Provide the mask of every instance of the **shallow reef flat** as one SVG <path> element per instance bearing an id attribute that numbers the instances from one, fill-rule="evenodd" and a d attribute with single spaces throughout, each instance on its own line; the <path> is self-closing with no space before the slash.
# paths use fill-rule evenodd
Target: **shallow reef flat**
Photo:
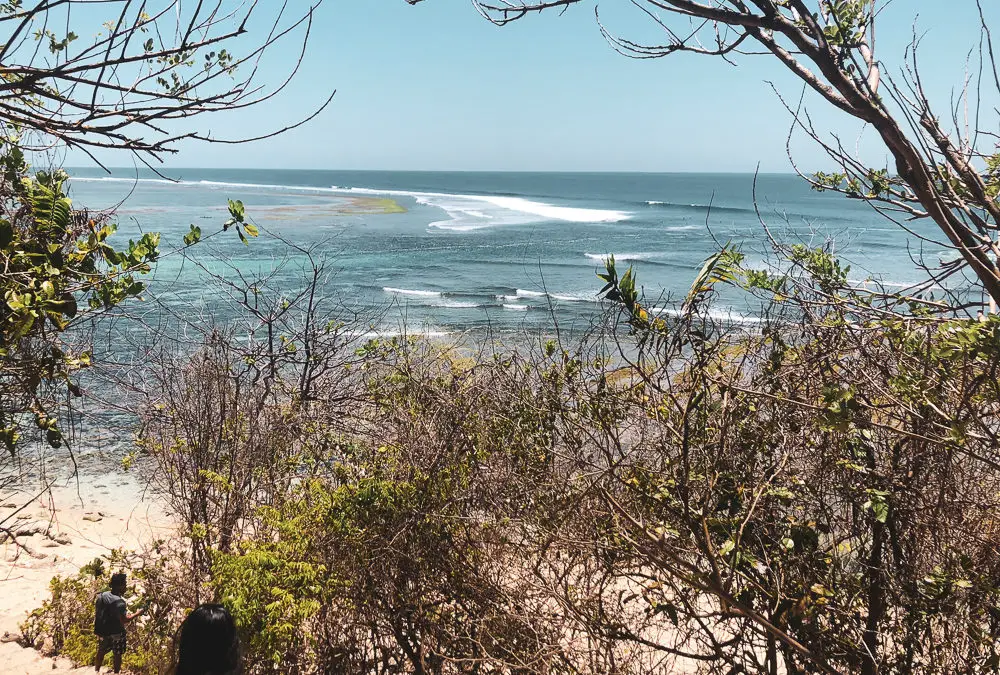
<path id="1" fill-rule="evenodd" d="M 404 213 L 408 210 L 398 203 L 395 199 L 389 198 L 365 197 L 355 197 L 346 199 L 338 213 L 355 215 L 374 214 L 383 214 Z"/>
<path id="2" fill-rule="evenodd" d="M 392 198 L 370 197 L 345 197 L 318 204 L 304 204 L 273 206 L 254 206 L 253 211 L 256 216 L 277 217 L 288 219 L 306 218 L 329 215 L 377 215 L 406 213 L 407 209 Z"/>

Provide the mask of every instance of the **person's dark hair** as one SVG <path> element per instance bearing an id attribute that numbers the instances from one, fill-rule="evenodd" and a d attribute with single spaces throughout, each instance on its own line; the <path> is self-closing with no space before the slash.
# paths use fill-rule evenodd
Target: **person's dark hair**
<path id="1" fill-rule="evenodd" d="M 182 623 L 178 636 L 177 664 L 174 675 L 230 675 L 240 672 L 240 645 L 234 621 L 228 610 L 220 604 L 202 604 L 191 612 Z"/>
<path id="2" fill-rule="evenodd" d="M 122 572 L 112 574 L 110 581 L 110 586 L 113 588 L 118 588 L 122 587 L 126 585 L 127 579 L 126 574 Z"/>

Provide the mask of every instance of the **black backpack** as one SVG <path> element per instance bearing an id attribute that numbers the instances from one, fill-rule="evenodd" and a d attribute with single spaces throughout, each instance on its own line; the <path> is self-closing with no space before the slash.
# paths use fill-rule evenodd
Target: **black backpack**
<path id="1" fill-rule="evenodd" d="M 117 605 L 117 597 L 109 592 L 104 592 L 99 594 L 95 602 L 95 610 L 94 633 L 100 637 L 116 634 L 121 632 L 121 623 L 119 619 L 115 614 Z"/>

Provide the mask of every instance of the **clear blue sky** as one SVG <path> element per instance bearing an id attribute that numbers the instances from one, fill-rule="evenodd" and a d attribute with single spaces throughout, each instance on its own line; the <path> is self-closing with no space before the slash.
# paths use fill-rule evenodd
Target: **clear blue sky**
<path id="1" fill-rule="evenodd" d="M 594 21 L 594 3 L 584 2 L 560 16 L 555 12 L 531 17 L 502 28 L 487 23 L 463 0 L 429 0 L 412 7 L 400 0 L 328 0 L 319 10 L 307 61 L 294 86 L 279 99 L 260 108 L 203 122 L 216 134 L 229 136 L 265 132 L 307 112 L 332 87 L 339 91 L 331 106 L 307 126 L 274 140 L 239 147 L 189 145 L 168 163 L 175 166 L 263 167 L 339 169 L 737 171 L 790 171 L 784 150 L 789 118 L 765 81 L 772 79 L 783 93 L 796 100 L 801 85 L 768 57 L 741 57 L 736 69 L 716 58 L 681 55 L 639 62 L 616 54 L 602 39 Z M 931 89 L 947 103 L 952 88 L 962 82 L 966 53 L 979 39 L 974 0 L 896 0 L 881 18 L 878 54 L 896 75 L 914 25 L 925 34 L 920 60 Z M 837 131 L 871 163 L 885 165 L 885 152 L 871 135 L 864 136 L 815 98 L 809 108 L 818 127 Z M 625 35 L 655 42 L 660 35 L 654 26 L 625 0 L 604 0 L 600 6 L 604 23 Z M 824 164 L 818 150 L 805 142 L 795 144 L 796 156 L 807 170 Z M 287 51 L 272 54 L 264 79 L 277 79 L 291 54 Z M 305 0 L 291 0 L 292 7 L 305 7 Z"/>

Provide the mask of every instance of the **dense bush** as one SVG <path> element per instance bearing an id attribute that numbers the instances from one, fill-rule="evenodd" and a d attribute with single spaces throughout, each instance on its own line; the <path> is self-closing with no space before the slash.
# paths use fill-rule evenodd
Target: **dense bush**
<path id="1" fill-rule="evenodd" d="M 90 366 L 92 356 L 72 329 L 79 331 L 87 318 L 112 309 L 139 295 L 146 287 L 140 280 L 158 258 L 159 234 L 145 234 L 120 251 L 112 245 L 117 226 L 108 214 L 74 209 L 66 193 L 68 176 L 63 170 L 31 172 L 17 138 L 5 135 L 0 140 L 0 293 L 4 299 L 0 306 L 0 444 L 13 456 L 20 437 L 34 427 L 39 437 L 55 448 L 63 444 L 63 432 L 58 422 L 58 408 L 64 398 L 81 395 L 78 372 Z"/>
<path id="2" fill-rule="evenodd" d="M 141 444 L 157 467 L 155 477 L 183 526 L 185 554 L 172 563 L 187 576 L 188 595 L 170 611 L 211 598 L 230 606 L 244 635 L 249 673 L 373 672 L 647 673 L 685 669 L 711 673 L 903 672 L 940 673 L 996 671 L 1000 588 L 997 427 L 1000 321 L 956 319 L 933 302 L 852 288 L 841 265 L 824 251 L 796 248 L 784 274 L 744 270 L 740 254 L 727 250 L 710 260 L 672 321 L 646 310 L 631 273 L 620 276 L 610 261 L 606 290 L 631 338 L 584 342 L 571 350 L 553 341 L 534 350 L 460 351 L 404 339 L 359 344 L 329 339 L 321 350 L 306 336 L 277 341 L 282 354 L 310 352 L 309 396 L 291 360 L 275 368 L 257 368 L 270 351 L 216 334 L 193 359 L 165 361 L 156 375 L 156 406 L 145 406 Z M 748 328 L 712 320 L 707 310 L 718 283 L 735 284 L 768 300 L 762 323 Z M 33 635 L 68 635 L 88 604 L 53 598 Z M 154 627 L 165 645 L 175 624 L 169 619 Z"/>
<path id="3" fill-rule="evenodd" d="M 99 558 L 82 568 L 78 574 L 65 577 L 55 576 L 50 583 L 51 597 L 29 615 L 21 625 L 21 643 L 53 655 L 62 655 L 77 665 L 92 667 L 96 658 L 98 639 L 93 632 L 96 595 L 109 588 L 111 573 L 125 571 L 129 580 L 129 592 L 125 599 L 131 612 L 142 606 L 146 611 L 142 617 L 128 627 L 128 649 L 123 659 L 123 666 L 127 671 L 144 674 L 160 673 L 169 661 L 170 638 L 183 617 L 185 586 L 178 578 L 172 577 L 169 568 L 170 556 L 162 545 L 158 545 L 144 556 L 115 551 L 106 559 Z"/>

